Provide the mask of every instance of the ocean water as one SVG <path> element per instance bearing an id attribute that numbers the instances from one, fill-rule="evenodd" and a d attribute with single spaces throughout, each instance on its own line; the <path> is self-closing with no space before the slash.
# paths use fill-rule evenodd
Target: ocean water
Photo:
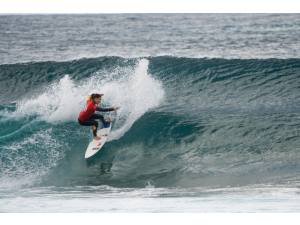
<path id="1" fill-rule="evenodd" d="M 300 212 L 300 14 L 134 14 L 106 15 L 0 15 L 0 212 Z M 120 106 L 109 141 L 97 155 L 88 161 L 84 160 L 84 152 L 91 136 L 89 128 L 77 125 L 77 115 L 84 106 L 85 98 L 92 90 L 104 93 L 105 104 Z"/>

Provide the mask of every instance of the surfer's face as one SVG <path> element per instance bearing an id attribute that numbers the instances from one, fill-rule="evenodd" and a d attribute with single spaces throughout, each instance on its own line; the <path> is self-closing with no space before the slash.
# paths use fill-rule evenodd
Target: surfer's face
<path id="1" fill-rule="evenodd" d="M 96 104 L 100 104 L 101 100 L 101 97 L 97 97 L 99 98 L 94 98 L 95 105 Z"/>

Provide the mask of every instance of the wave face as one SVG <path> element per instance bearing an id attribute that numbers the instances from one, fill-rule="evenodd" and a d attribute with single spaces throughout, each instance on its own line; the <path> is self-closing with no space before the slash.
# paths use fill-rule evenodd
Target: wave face
<path id="1" fill-rule="evenodd" d="M 257 183 L 279 183 L 299 181 L 300 163 L 300 59 L 235 59 L 181 58 L 162 56 L 161 57 L 137 58 L 104 57 L 62 62 L 35 62 L 20 64 L 0 65 L 0 188 L 28 186 L 110 185 L 120 187 L 138 187 L 152 184 L 158 187 L 185 187 L 243 185 Z M 95 158 L 86 162 L 83 156 L 90 137 L 90 129 L 77 125 L 76 120 L 79 111 L 84 106 L 85 96 L 95 89 L 104 92 L 106 105 L 121 105 L 110 140 Z"/>

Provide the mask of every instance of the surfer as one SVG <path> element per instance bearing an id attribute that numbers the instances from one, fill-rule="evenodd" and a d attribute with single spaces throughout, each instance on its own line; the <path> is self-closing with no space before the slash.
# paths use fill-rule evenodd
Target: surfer
<path id="1" fill-rule="evenodd" d="M 111 122 L 111 120 L 106 121 L 102 115 L 96 114 L 94 113 L 97 111 L 104 112 L 115 111 L 119 109 L 119 107 L 114 107 L 106 108 L 98 107 L 101 102 L 101 98 L 103 94 L 94 93 L 89 96 L 87 100 L 85 109 L 80 112 L 78 117 L 78 121 L 80 125 L 85 126 L 92 126 L 93 134 L 95 140 L 99 140 L 102 138 L 98 136 L 97 135 L 98 123 L 98 119 L 102 121 L 103 125 Z"/>

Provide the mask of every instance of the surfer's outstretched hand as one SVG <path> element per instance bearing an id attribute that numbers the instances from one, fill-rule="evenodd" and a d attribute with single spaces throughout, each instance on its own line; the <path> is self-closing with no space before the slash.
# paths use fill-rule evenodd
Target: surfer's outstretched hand
<path id="1" fill-rule="evenodd" d="M 119 107 L 114 107 L 114 111 L 116 111 L 121 108 Z"/>

